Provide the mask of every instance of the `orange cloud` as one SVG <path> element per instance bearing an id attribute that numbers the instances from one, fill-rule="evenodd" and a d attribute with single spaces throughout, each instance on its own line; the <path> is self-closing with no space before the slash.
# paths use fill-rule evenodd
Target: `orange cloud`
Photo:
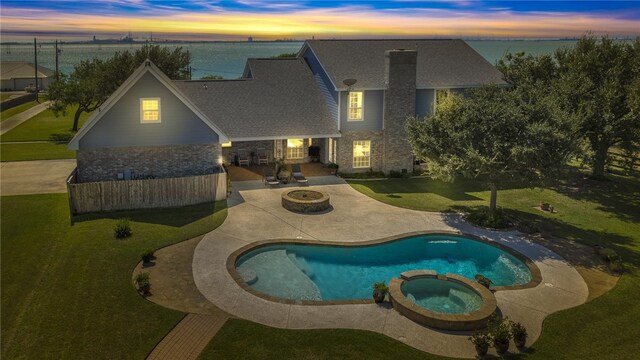
<path id="1" fill-rule="evenodd" d="M 56 11 L 13 9 L 3 9 L 1 30 L 12 33 L 40 31 L 93 33 L 98 32 L 116 33 L 133 32 L 151 32 L 181 35 L 186 38 L 191 34 L 199 34 L 251 36 L 263 39 L 286 37 L 352 37 L 399 36 L 403 37 L 448 36 L 485 36 L 540 37 L 578 36 L 587 31 L 617 35 L 639 35 L 640 21 L 619 19 L 600 14 L 594 15 L 567 13 L 535 13 L 519 14 L 503 11 L 481 14 L 457 10 L 407 9 L 386 11 L 354 6 L 335 9 L 305 9 L 282 13 L 258 13 L 234 11 L 220 11 L 209 13 L 176 13 L 159 9 L 157 15 L 147 15 L 143 17 L 78 14 L 68 14 Z"/>

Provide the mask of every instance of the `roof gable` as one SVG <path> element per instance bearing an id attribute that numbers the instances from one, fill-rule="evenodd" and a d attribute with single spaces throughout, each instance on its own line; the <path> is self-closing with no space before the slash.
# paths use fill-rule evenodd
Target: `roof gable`
<path id="1" fill-rule="evenodd" d="M 70 150 L 79 150 L 80 141 L 109 111 L 113 107 L 117 104 L 120 99 L 124 97 L 131 88 L 141 79 L 147 74 L 151 74 L 202 121 L 213 131 L 218 135 L 220 142 L 228 142 L 228 137 L 215 124 L 182 93 L 166 75 L 149 60 L 145 60 L 133 73 L 107 100 L 101 107 L 94 111 L 85 124 L 68 144 Z"/>

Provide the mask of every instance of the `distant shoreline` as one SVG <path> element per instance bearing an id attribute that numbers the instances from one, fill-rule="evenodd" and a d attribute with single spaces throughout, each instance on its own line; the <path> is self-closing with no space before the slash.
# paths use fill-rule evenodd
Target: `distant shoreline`
<path id="1" fill-rule="evenodd" d="M 243 40 L 179 40 L 147 41 L 126 41 L 115 39 L 103 39 L 105 40 L 58 41 L 58 44 L 87 45 L 110 45 L 114 44 L 121 45 L 139 45 L 150 44 L 154 45 L 171 44 L 197 44 L 220 43 L 292 43 L 303 42 L 310 39 L 290 39 L 268 40 L 255 40 L 251 41 Z M 398 38 L 403 40 L 424 39 L 449 39 L 453 38 L 471 41 L 577 41 L 581 37 L 559 38 L 504 38 L 460 37 L 452 37 L 448 38 L 440 37 L 424 37 L 422 38 Z M 0 42 L 0 46 L 9 45 L 32 45 L 34 42 Z M 620 40 L 634 40 L 636 37 L 614 37 L 611 39 Z M 38 41 L 38 44 L 53 44 L 56 42 L 48 40 L 46 41 Z M 317 39 L 320 40 L 352 40 L 350 39 Z M 383 41 L 388 39 L 379 39 Z"/>

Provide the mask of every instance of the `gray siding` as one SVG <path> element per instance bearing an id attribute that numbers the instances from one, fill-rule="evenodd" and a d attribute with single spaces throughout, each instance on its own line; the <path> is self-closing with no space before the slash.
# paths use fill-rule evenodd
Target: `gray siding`
<path id="1" fill-rule="evenodd" d="M 416 116 L 423 117 L 431 114 L 433 109 L 434 104 L 434 100 L 435 90 L 431 89 L 420 89 L 422 90 L 417 90 L 416 95 Z"/>
<path id="2" fill-rule="evenodd" d="M 147 73 L 102 117 L 80 141 L 79 148 L 84 149 L 111 147 L 146 146 L 194 144 L 210 144 L 219 142 L 218 135 L 201 120 L 152 74 Z M 140 119 L 140 98 L 154 98 L 159 96 L 161 107 L 161 123 L 141 124 Z"/>
<path id="3" fill-rule="evenodd" d="M 340 128 L 342 132 L 347 131 L 378 131 L 383 129 L 384 90 L 373 90 L 369 91 L 363 91 L 364 102 L 363 105 L 363 121 L 347 121 L 348 101 L 348 92 L 340 92 L 341 101 L 340 102 L 341 106 L 340 113 Z"/>

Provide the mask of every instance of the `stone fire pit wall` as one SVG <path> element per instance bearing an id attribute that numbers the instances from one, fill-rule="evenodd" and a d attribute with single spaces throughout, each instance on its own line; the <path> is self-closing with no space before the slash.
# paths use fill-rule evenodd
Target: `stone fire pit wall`
<path id="1" fill-rule="evenodd" d="M 330 207 L 330 198 L 328 194 L 323 192 L 310 190 L 290 190 L 282 193 L 282 206 L 289 211 L 305 213 L 325 211 Z M 307 193 L 309 197 L 302 197 Z"/>

